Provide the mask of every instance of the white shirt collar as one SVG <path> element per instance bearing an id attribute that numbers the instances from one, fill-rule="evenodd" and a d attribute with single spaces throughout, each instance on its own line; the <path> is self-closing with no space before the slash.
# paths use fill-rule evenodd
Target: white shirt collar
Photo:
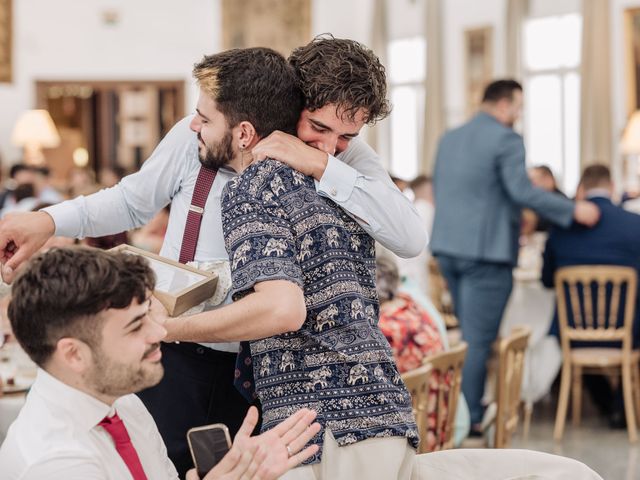
<path id="1" fill-rule="evenodd" d="M 70 413 L 69 417 L 83 430 L 88 431 L 97 426 L 104 417 L 115 413 L 115 409 L 92 396 L 66 384 L 39 367 L 37 372 L 37 376 L 31 391 L 45 398 L 48 403 L 55 404 L 57 407 Z M 116 400 L 114 407 L 118 404 Z"/>
<path id="2" fill-rule="evenodd" d="M 592 198 L 597 197 L 606 198 L 610 199 L 611 195 L 609 191 L 605 188 L 592 188 L 594 189 L 587 190 L 585 194 L 587 198 Z"/>

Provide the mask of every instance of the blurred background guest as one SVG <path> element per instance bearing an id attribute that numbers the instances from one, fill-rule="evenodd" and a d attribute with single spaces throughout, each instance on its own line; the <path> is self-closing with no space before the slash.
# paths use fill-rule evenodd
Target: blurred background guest
<path id="1" fill-rule="evenodd" d="M 99 172 L 98 178 L 101 186 L 106 188 L 111 187 L 115 185 L 128 173 L 126 169 L 118 165 L 102 168 Z"/>
<path id="2" fill-rule="evenodd" d="M 96 181 L 94 172 L 87 168 L 74 167 L 69 172 L 67 179 L 67 187 L 68 189 L 67 194 L 69 198 L 74 198 L 79 195 L 87 195 L 95 192 L 100 188 Z"/>
<path id="3" fill-rule="evenodd" d="M 565 197 L 567 196 L 558 188 L 556 180 L 551 168 L 546 165 L 538 165 L 528 169 L 528 175 L 533 185 L 546 191 L 555 193 Z M 523 234 L 533 233 L 533 231 L 542 232 L 548 232 L 553 224 L 548 219 L 544 217 L 544 212 L 540 215 L 530 209 L 523 209 Z"/>
<path id="4" fill-rule="evenodd" d="M 436 257 L 452 295 L 455 311 L 460 323 L 463 338 L 469 345 L 462 377 L 462 389 L 469 403 L 474 434 L 480 435 L 484 408 L 482 404 L 486 375 L 486 364 L 497 336 L 504 311 L 512 289 L 512 269 L 517 262 L 521 207 L 528 207 L 544 213 L 560 225 L 569 226 L 573 219 L 592 225 L 598 220 L 598 208 L 587 202 L 574 203 L 561 196 L 533 187 L 526 173 L 524 144 L 521 136 L 512 129 L 520 117 L 523 100 L 522 86 L 517 81 L 506 79 L 492 82 L 485 89 L 480 111 L 465 124 L 448 132 L 439 141 L 434 172 L 435 214 L 431 250 Z"/>
<path id="5" fill-rule="evenodd" d="M 162 246 L 169 222 L 170 206 L 169 204 L 161 210 L 145 225 L 138 229 L 131 231 L 129 235 L 132 245 L 147 251 L 158 254 Z"/>
<path id="6" fill-rule="evenodd" d="M 419 175 L 409 183 L 409 187 L 413 193 L 414 197 L 414 205 L 416 209 L 425 223 L 429 235 L 431 235 L 433 224 L 433 219 L 435 210 L 433 192 L 432 177 L 425 175 Z"/>
<path id="7" fill-rule="evenodd" d="M 449 345 L 444 320 L 425 295 L 410 288 L 415 293 L 415 297 L 406 291 L 405 282 L 400 276 L 394 257 L 386 252 L 379 250 L 376 259 L 376 287 L 380 302 L 379 327 L 389 342 L 400 373 L 420 367 L 427 357 L 449 350 Z M 457 446 L 467 437 L 470 429 L 469 409 L 462 393 L 459 400 L 454 429 L 454 441 Z M 430 434 L 430 441 L 436 441 Z"/>
<path id="8" fill-rule="evenodd" d="M 408 294 L 399 291 L 401 281 L 398 269 L 393 259 L 385 255 L 376 257 L 376 286 L 380 302 L 380 311 L 379 326 L 391 346 L 398 368 L 401 373 L 417 368 L 421 365 L 424 358 L 444 350 L 443 341 L 440 331 L 433 317 L 424 309 Z"/>
<path id="9" fill-rule="evenodd" d="M 542 275 L 543 284 L 549 288 L 554 287 L 554 275 L 558 268 L 576 265 L 613 265 L 630 266 L 640 273 L 640 215 L 626 211 L 621 207 L 613 204 L 611 200 L 614 191 L 614 187 L 609 169 L 603 165 L 592 165 L 585 169 L 580 180 L 580 195 L 596 203 L 601 211 L 601 219 L 595 227 L 589 229 L 575 223 L 570 229 L 552 229 L 545 247 Z M 613 427 L 625 427 L 622 393 L 619 388 L 612 389 L 606 377 L 586 375 L 585 385 L 592 395 L 593 400 L 602 412 L 610 416 L 610 422 Z M 636 349 L 640 341 L 640 297 L 637 297 L 633 329 L 633 342 Z M 557 311 L 550 330 L 551 335 L 560 336 Z M 584 342 L 580 342 L 580 346 L 599 346 Z M 573 318 L 569 310 L 569 323 L 573 325 Z M 623 320 L 620 314 L 619 323 Z M 622 306 L 619 311 L 624 312 Z"/>

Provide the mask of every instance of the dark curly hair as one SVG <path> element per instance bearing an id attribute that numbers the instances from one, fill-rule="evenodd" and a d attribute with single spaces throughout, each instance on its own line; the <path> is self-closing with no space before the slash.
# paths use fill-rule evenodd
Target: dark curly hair
<path id="1" fill-rule="evenodd" d="M 362 108 L 365 112 L 365 123 L 371 125 L 389 115 L 392 107 L 386 98 L 387 89 L 385 69 L 375 54 L 365 46 L 353 40 L 335 38 L 329 34 L 324 34 L 314 38 L 310 43 L 293 51 L 288 60 L 297 73 L 305 99 L 305 107 L 311 111 L 319 109 L 330 104 L 336 105 L 342 116 L 353 121 L 357 113 Z"/>
<path id="2" fill-rule="evenodd" d="M 87 247 L 54 248 L 33 259 L 15 281 L 12 287 L 12 298 L 8 308 L 8 314 L 15 337 L 32 360 L 41 367 L 45 365 L 55 350 L 59 340 L 66 337 L 78 338 L 95 349 L 101 340 L 102 320 L 101 312 L 110 308 L 119 309 L 127 308 L 135 298 L 141 304 L 155 286 L 155 275 L 148 263 L 143 257 L 122 252 L 109 252 Z"/>

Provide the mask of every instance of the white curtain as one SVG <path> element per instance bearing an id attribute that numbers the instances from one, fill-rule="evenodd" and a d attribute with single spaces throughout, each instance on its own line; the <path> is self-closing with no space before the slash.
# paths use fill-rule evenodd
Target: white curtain
<path id="1" fill-rule="evenodd" d="M 610 30 L 610 0 L 582 0 L 583 17 L 581 76 L 581 104 L 580 139 L 581 164 L 582 168 L 594 163 L 612 164 L 611 160 L 613 152 L 612 133 L 611 93 Z"/>
<path id="2" fill-rule="evenodd" d="M 386 5 L 386 0 L 375 0 L 371 37 L 371 48 L 378 57 L 380 61 L 387 69 L 387 85 L 388 83 L 388 67 L 386 55 L 388 42 L 387 12 Z M 386 158 L 385 145 L 382 130 L 385 126 L 386 122 L 372 127 L 367 131 L 367 141 L 381 157 L 388 169 L 390 159 Z M 391 93 L 387 91 L 387 98 Z"/>
<path id="3" fill-rule="evenodd" d="M 506 11 L 506 75 L 517 80 L 522 79 L 522 32 L 523 24 L 529 12 L 529 0 L 507 0 Z"/>
<path id="4" fill-rule="evenodd" d="M 425 107 L 422 153 L 422 160 L 420 166 L 420 171 L 427 174 L 432 171 L 435 160 L 435 155 L 438 141 L 446 127 L 444 111 L 444 75 L 442 29 L 442 0 L 426 0 L 426 11 L 425 25 L 427 48 L 427 64 Z"/>

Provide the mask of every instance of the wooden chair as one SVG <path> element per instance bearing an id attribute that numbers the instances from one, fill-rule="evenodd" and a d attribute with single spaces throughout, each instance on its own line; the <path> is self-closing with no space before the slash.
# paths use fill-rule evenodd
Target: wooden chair
<path id="1" fill-rule="evenodd" d="M 402 374 L 402 378 L 411 396 L 412 400 L 413 410 L 420 439 L 419 451 L 426 443 L 428 432 L 429 390 L 429 386 L 431 377 L 431 366 L 424 365 L 415 369 Z"/>
<path id="2" fill-rule="evenodd" d="M 452 448 L 456 412 L 460 393 L 462 368 L 467 349 L 467 344 L 463 342 L 449 351 L 434 355 L 425 359 L 422 367 L 404 375 L 405 383 L 410 382 L 415 385 L 414 377 L 422 375 L 422 378 L 427 377 L 426 400 L 423 393 L 422 397 L 412 395 L 416 417 L 420 431 L 421 441 L 418 452 L 421 453 Z M 427 405 L 423 409 L 421 405 Z"/>
<path id="3" fill-rule="evenodd" d="M 640 373 L 639 368 L 640 352 L 632 348 L 632 328 L 635 312 L 637 289 L 637 274 L 634 268 L 617 266 L 588 266 L 561 267 L 556 273 L 555 278 L 563 361 L 559 401 L 553 437 L 557 440 L 562 439 L 571 388 L 573 425 L 579 426 L 581 411 L 582 374 L 587 370 L 606 370 L 621 373 L 625 408 L 629 440 L 634 443 L 637 439 L 636 415 L 640 410 Z M 612 347 L 573 347 L 571 341 L 583 341 L 603 343 L 612 343 Z M 569 325 L 569 311 L 573 319 L 573 324 Z"/>
<path id="4" fill-rule="evenodd" d="M 509 446 L 511 437 L 517 428 L 521 402 L 521 389 L 524 370 L 524 358 L 531 332 L 528 327 L 519 327 L 514 329 L 509 336 L 500 340 L 498 347 L 498 372 L 496 396 L 497 408 L 495 423 L 495 433 L 494 448 L 505 448 Z"/>
<path id="5" fill-rule="evenodd" d="M 431 299 L 435 307 L 441 314 L 445 322 L 447 329 L 456 328 L 459 324 L 454 312 L 452 297 L 448 289 L 446 281 L 441 272 L 436 259 L 432 257 L 428 261 L 429 277 L 429 287 Z"/>

